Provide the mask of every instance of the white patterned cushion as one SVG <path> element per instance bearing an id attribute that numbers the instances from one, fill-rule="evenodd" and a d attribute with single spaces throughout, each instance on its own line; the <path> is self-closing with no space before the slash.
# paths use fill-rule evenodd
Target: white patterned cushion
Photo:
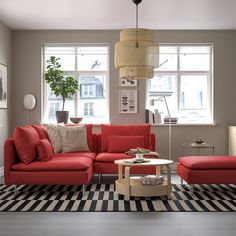
<path id="1" fill-rule="evenodd" d="M 85 151 L 89 151 L 89 149 L 87 141 L 87 134 L 86 127 L 85 125 L 82 125 L 78 126 L 59 126 L 58 128 L 61 135 L 62 141 L 62 153 L 70 152 Z"/>
<path id="2" fill-rule="evenodd" d="M 54 153 L 58 153 L 61 152 L 62 148 L 62 141 L 60 133 L 58 127 L 63 125 L 61 124 L 45 124 L 46 129 L 48 134 L 49 139 L 53 148 Z"/>

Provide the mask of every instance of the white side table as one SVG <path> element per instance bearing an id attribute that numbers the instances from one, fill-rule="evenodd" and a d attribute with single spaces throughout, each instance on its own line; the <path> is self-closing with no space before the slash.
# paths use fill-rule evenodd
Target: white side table
<path id="1" fill-rule="evenodd" d="M 183 155 L 185 155 L 185 149 L 196 149 L 197 153 L 198 156 L 199 154 L 199 157 L 201 153 L 200 152 L 201 149 L 211 149 L 213 157 L 214 155 L 214 145 L 206 143 L 201 144 L 197 144 L 193 143 L 194 144 L 187 144 L 189 145 L 184 144 L 182 145 L 183 151 Z"/>

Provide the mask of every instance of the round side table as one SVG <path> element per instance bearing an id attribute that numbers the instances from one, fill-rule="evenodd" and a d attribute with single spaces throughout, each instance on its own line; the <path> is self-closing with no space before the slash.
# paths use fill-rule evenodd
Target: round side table
<path id="1" fill-rule="evenodd" d="M 115 162 L 118 166 L 118 180 L 116 180 L 116 191 L 120 194 L 124 195 L 125 196 L 125 200 L 129 200 L 131 195 L 132 196 L 137 196 L 142 197 L 140 196 L 146 197 L 167 195 L 167 199 L 171 199 L 171 193 L 172 189 L 171 182 L 171 170 L 170 166 L 173 162 L 174 161 L 163 159 L 148 159 L 144 158 L 149 162 L 137 163 L 133 163 L 133 159 L 126 159 L 116 160 Z M 167 178 L 162 185 L 144 185 L 140 182 L 139 177 L 131 177 L 130 174 L 130 169 L 135 166 L 156 166 L 156 171 L 158 176 L 159 174 L 160 166 L 165 166 L 167 170 Z M 123 178 L 123 176 L 123 167 L 125 167 L 125 173 Z"/>

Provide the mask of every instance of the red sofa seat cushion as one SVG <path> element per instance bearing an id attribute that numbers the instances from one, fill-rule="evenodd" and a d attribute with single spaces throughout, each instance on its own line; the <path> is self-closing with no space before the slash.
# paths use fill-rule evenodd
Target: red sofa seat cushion
<path id="1" fill-rule="evenodd" d="M 107 152 L 108 150 L 108 142 L 109 136 L 113 135 L 124 136 L 143 136 L 144 138 L 144 147 L 148 149 L 150 149 L 152 148 L 151 139 L 151 131 L 150 133 L 151 128 L 150 124 L 134 125 L 106 125 L 102 124 L 101 127 L 101 152 Z"/>
<path id="2" fill-rule="evenodd" d="M 188 157 L 183 157 L 179 158 L 179 163 L 184 166 L 190 169 L 202 170 L 205 169 L 236 169 L 236 156 L 186 156 Z"/>
<path id="3" fill-rule="evenodd" d="M 23 163 L 19 163 L 15 165 L 12 166 L 13 170 L 20 171 L 86 171 L 93 163 L 92 159 L 87 157 L 80 157 L 73 155 L 65 155 L 57 156 L 59 155 L 54 155 L 52 159 L 46 162 L 36 161 L 33 162 L 27 165 Z"/>
<path id="4" fill-rule="evenodd" d="M 112 163 L 116 160 L 125 159 L 130 159 L 136 157 L 133 155 L 128 155 L 124 153 L 111 153 L 106 152 L 102 153 L 99 153 L 96 157 L 96 162 L 111 163 Z M 148 155 L 146 156 L 144 157 L 146 158 L 159 158 L 156 156 Z"/>
<path id="5" fill-rule="evenodd" d="M 17 152 L 20 159 L 24 164 L 28 164 L 32 162 L 36 157 L 37 149 L 37 145 L 39 141 L 39 137 L 38 134 L 33 127 L 29 126 L 25 126 L 23 127 L 16 127 L 14 131 L 13 138 L 14 136 L 14 141 Z"/>
<path id="6" fill-rule="evenodd" d="M 52 156 L 55 157 L 75 157 L 79 158 L 84 157 L 91 159 L 93 161 L 95 159 L 96 153 L 92 152 L 77 152 L 73 153 L 57 153 Z"/>
<path id="7" fill-rule="evenodd" d="M 142 148 L 144 147 L 144 137 L 142 136 L 120 136 L 111 135 L 108 139 L 108 152 L 113 153 L 123 153 L 130 150 L 130 149 L 139 147 Z"/>
<path id="8" fill-rule="evenodd" d="M 50 160 L 53 156 L 53 150 L 51 145 L 48 139 L 44 139 L 40 140 L 37 146 L 38 157 L 37 159 L 41 161 L 46 161 Z"/>

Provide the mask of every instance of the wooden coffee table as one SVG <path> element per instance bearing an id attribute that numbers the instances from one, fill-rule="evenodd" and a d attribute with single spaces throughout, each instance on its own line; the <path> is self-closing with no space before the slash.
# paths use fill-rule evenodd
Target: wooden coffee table
<path id="1" fill-rule="evenodd" d="M 168 199 L 171 199 L 171 193 L 172 189 L 171 182 L 171 170 L 170 166 L 173 162 L 174 161 L 163 159 L 144 159 L 149 160 L 149 162 L 139 163 L 132 163 L 130 162 L 134 159 L 126 159 L 116 160 L 114 163 L 118 165 L 118 180 L 116 180 L 116 191 L 120 194 L 124 195 L 125 196 L 125 200 L 129 200 L 131 195 L 132 196 L 145 197 L 157 196 L 161 196 L 166 195 Z M 156 174 L 159 175 L 159 171 L 161 166 L 165 166 L 167 170 L 167 178 L 162 185 L 144 185 L 140 182 L 139 177 L 134 177 L 136 176 L 131 177 L 130 174 L 130 169 L 135 166 L 156 166 Z M 125 168 L 125 174 L 123 179 L 123 172 L 122 170 L 124 166 Z"/>

